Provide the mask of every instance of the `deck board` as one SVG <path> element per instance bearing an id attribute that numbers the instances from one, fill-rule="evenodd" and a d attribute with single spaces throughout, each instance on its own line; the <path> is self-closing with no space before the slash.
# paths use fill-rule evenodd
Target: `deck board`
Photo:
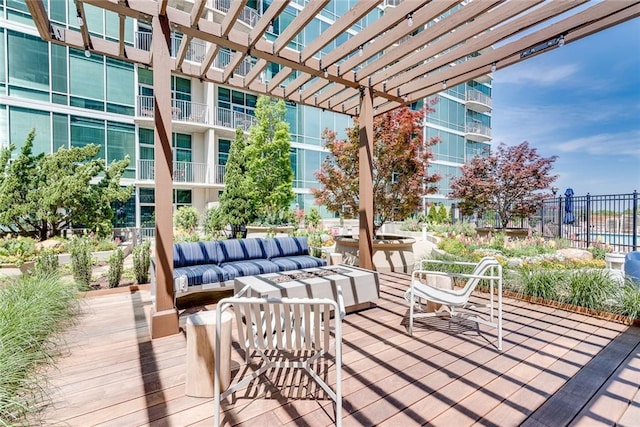
<path id="1" fill-rule="evenodd" d="M 381 293 L 375 307 L 347 315 L 343 322 L 343 425 L 497 425 L 634 425 L 640 418 L 640 329 L 511 298 L 504 298 L 504 337 L 502 353 L 495 348 L 495 331 L 487 327 L 435 318 L 418 320 L 413 338 L 406 333 L 408 307 L 402 296 L 410 277 L 401 273 L 381 274 Z M 212 425 L 213 399 L 185 396 L 186 337 L 184 333 L 151 341 L 149 333 L 150 291 L 143 290 L 84 298 L 81 303 L 83 314 L 65 336 L 67 347 L 54 370 L 48 372 L 52 401 L 41 413 L 43 424 L 88 425 Z M 236 393 L 236 402 L 224 404 L 227 425 L 293 425 L 324 426 L 333 424 L 333 409 L 330 399 L 308 378 L 296 370 L 280 371 Z M 236 345 L 232 350 L 233 363 L 243 372 L 243 355 Z M 325 375 L 331 385 L 336 381 L 332 364 Z M 183 328 L 188 314 L 198 308 L 186 310 L 180 318 Z M 481 293 L 473 299 L 485 301 Z M 199 309 L 215 309 L 213 304 Z"/>

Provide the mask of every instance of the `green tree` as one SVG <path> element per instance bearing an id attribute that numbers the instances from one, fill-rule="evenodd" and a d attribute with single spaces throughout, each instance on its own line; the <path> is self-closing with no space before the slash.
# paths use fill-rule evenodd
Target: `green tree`
<path id="1" fill-rule="evenodd" d="M 230 151 L 227 162 L 225 166 L 225 189 L 220 198 L 220 208 L 227 222 L 231 227 L 231 238 L 237 237 L 248 224 L 257 217 L 257 191 L 252 178 L 248 172 L 248 164 L 246 163 L 245 156 L 246 143 L 243 130 L 239 127 L 236 131 L 235 138 L 231 145 Z"/>
<path id="2" fill-rule="evenodd" d="M 16 145 L 11 144 L 0 153 L 0 224 L 13 232 L 26 236 L 31 236 L 44 240 L 58 233 L 60 229 L 73 225 L 87 227 L 104 236 L 111 232 L 111 220 L 113 216 L 112 203 L 116 201 L 124 202 L 130 198 L 133 187 L 121 187 L 120 179 L 129 162 L 129 158 L 119 161 L 115 161 L 107 168 L 103 159 L 95 158 L 100 151 L 100 147 L 93 144 L 67 149 L 62 148 L 55 153 L 34 155 L 32 149 L 36 130 L 31 130 L 18 156 L 11 162 L 11 157 Z"/>
<path id="3" fill-rule="evenodd" d="M 438 223 L 445 223 L 449 222 L 449 217 L 447 211 L 447 210 L 444 204 L 441 204 L 438 208 L 437 219 L 438 217 Z"/>
<path id="4" fill-rule="evenodd" d="M 264 217 L 285 217 L 284 212 L 288 210 L 295 197 L 292 187 L 293 177 L 290 160 L 290 142 L 289 125 L 285 120 L 286 106 L 283 100 L 277 101 L 265 96 L 260 96 L 257 101 L 255 112 L 256 124 L 250 128 L 249 143 L 244 151 L 249 175 L 254 183 L 257 195 L 258 215 Z"/>

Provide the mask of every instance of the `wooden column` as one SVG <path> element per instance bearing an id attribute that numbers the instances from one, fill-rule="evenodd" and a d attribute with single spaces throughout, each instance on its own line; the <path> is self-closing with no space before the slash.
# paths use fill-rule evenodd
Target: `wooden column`
<path id="1" fill-rule="evenodd" d="M 360 204 L 359 209 L 359 266 L 368 269 L 374 269 L 372 260 L 373 254 L 373 218 L 374 212 L 373 187 L 373 97 L 371 88 L 363 88 L 361 94 L 359 124 L 359 200 Z"/>
<path id="2" fill-rule="evenodd" d="M 166 15 L 153 16 L 152 27 L 152 50 L 153 64 L 154 98 L 155 204 L 155 227 L 156 299 L 151 314 L 151 337 L 156 338 L 179 333 L 178 312 L 174 305 L 173 266 L 173 193 L 171 136 L 172 132 L 170 43 L 171 32 Z"/>

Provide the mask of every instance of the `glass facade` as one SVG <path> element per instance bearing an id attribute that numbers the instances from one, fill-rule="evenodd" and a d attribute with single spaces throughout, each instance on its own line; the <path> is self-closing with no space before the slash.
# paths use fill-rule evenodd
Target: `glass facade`
<path id="1" fill-rule="evenodd" d="M 92 143 L 101 146 L 99 156 L 107 163 L 128 157 L 130 162 L 123 177 L 123 185 L 135 185 L 135 196 L 129 201 L 114 207 L 119 213 L 113 225 L 153 227 L 155 198 L 153 184 L 154 137 L 153 126 L 153 73 L 151 69 L 93 53 L 87 57 L 84 51 L 44 42 L 38 37 L 24 0 L 0 0 L 0 146 L 12 142 L 21 147 L 30 129 L 35 129 L 34 153 L 51 153 L 61 148 L 80 147 Z M 224 187 L 221 182 L 235 130 L 228 119 L 231 114 L 253 116 L 257 100 L 257 94 L 174 75 L 171 79 L 173 110 L 180 106 L 181 114 L 174 117 L 172 140 L 173 156 L 183 174 L 174 177 L 176 184 L 173 196 L 174 207 L 192 205 L 202 210 L 217 200 Z M 488 143 L 466 139 L 465 130 L 468 123 L 491 126 L 491 113 L 471 110 L 464 104 L 468 91 L 476 91 L 490 98 L 492 85 L 474 81 L 449 88 L 439 95 L 435 110 L 426 120 L 425 137 L 437 136 L 442 142 L 433 147 L 434 157 L 430 171 L 443 177 L 436 200 L 445 200 L 451 178 L 459 174 L 459 166 L 488 147 Z M 345 129 L 352 126 L 352 119 L 347 116 L 287 102 L 286 115 L 292 140 L 291 160 L 294 176 L 295 204 L 306 211 L 316 205 L 310 189 L 318 185 L 315 174 L 328 154 L 323 147 L 322 133 L 328 129 L 336 132 L 339 138 L 346 137 Z M 347 13 L 359 0 L 332 0 L 288 46 L 299 51 L 318 38 L 339 17 Z M 118 14 L 84 3 L 85 19 L 92 38 L 119 40 Z M 53 25 L 79 29 L 74 0 L 44 0 Z M 124 28 L 126 45 L 149 46 L 148 25 L 126 17 Z M 293 0 L 268 31 L 266 36 L 272 40 L 290 24 L 308 0 Z M 317 55 L 321 57 L 348 40 L 383 13 L 382 8 L 374 8 L 366 18 L 355 24 L 333 43 L 324 47 Z M 262 12 L 271 4 L 269 0 L 249 0 L 246 5 Z M 274 65 L 266 68 L 261 78 L 269 81 L 280 69 Z M 191 117 L 209 117 L 207 122 L 197 127 L 188 122 Z M 192 114 L 194 108 L 207 109 L 202 116 Z M 282 85 L 295 78 L 294 73 Z"/>

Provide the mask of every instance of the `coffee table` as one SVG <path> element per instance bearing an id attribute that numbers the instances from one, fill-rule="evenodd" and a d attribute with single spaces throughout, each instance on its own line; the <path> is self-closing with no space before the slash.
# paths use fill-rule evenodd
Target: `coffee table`
<path id="1" fill-rule="evenodd" d="M 236 278 L 234 282 L 234 293 L 236 294 L 247 286 L 251 287 L 245 295 L 257 297 L 319 298 L 326 298 L 337 299 L 337 286 L 341 287 L 345 306 L 348 312 L 354 311 L 370 307 L 379 297 L 380 286 L 378 272 L 341 264 L 330 266 L 289 271 Z"/>

